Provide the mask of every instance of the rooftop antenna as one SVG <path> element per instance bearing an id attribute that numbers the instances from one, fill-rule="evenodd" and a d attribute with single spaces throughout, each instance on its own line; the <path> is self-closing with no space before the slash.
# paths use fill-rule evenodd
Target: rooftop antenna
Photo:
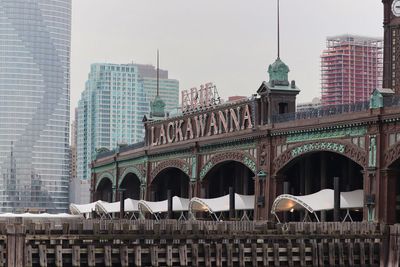
<path id="1" fill-rule="evenodd" d="M 277 50 L 278 60 L 280 57 L 280 0 L 277 0 Z"/>
<path id="2" fill-rule="evenodd" d="M 157 96 L 159 96 L 159 51 L 157 48 Z"/>

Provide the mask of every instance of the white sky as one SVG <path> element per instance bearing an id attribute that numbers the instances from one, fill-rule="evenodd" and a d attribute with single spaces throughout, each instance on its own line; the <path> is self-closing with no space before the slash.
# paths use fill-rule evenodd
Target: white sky
<path id="1" fill-rule="evenodd" d="M 263 80 L 268 80 L 267 68 L 276 58 L 276 0 L 270 0 L 131 0 L 73 0 L 71 75 L 71 117 L 79 99 L 89 72 L 90 64 L 95 62 L 156 64 L 156 49 L 160 48 L 160 68 L 169 70 L 169 77 L 180 80 L 180 90 L 187 89 L 211 81 L 215 83 L 221 96 L 225 98 L 232 95 L 244 95 L 249 96 L 255 92 Z M 298 102 L 304 102 L 320 96 L 320 54 L 325 45 L 326 37 L 348 33 L 376 37 L 382 37 L 383 6 L 380 0 L 281 0 L 281 59 L 290 67 L 289 80 L 295 80 L 301 91 L 298 97 Z"/>

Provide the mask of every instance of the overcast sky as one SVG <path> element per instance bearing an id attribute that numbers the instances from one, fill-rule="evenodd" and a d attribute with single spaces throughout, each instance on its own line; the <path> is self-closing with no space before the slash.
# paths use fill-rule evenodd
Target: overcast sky
<path id="1" fill-rule="evenodd" d="M 180 90 L 187 89 L 211 81 L 215 83 L 221 96 L 225 98 L 232 95 L 244 95 L 249 96 L 255 92 L 263 80 L 268 80 L 267 68 L 276 58 L 276 0 L 203 0 L 199 1 L 179 0 L 73 0 L 71 76 L 71 116 L 84 87 L 91 63 L 99 62 L 118 63 L 134 63 L 156 64 L 156 50 L 160 48 L 160 68 L 169 70 L 169 77 L 180 80 Z M 290 67 L 289 80 L 295 80 L 301 91 L 297 101 L 304 102 L 320 96 L 320 54 L 325 45 L 326 37 L 348 33 L 376 37 L 382 37 L 383 8 L 380 0 L 281 0 L 281 59 Z"/>

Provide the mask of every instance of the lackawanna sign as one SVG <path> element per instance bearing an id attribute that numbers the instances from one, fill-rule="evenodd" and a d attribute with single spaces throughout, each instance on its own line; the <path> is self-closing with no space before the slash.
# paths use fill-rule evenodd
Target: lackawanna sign
<path id="1" fill-rule="evenodd" d="M 226 109 L 209 111 L 201 114 L 195 113 L 190 116 L 171 121 L 164 121 L 150 127 L 149 144 L 153 146 L 163 145 L 188 140 L 204 137 L 245 130 L 252 128 L 254 123 L 251 114 L 250 104 L 245 104 L 245 105 L 233 107 L 227 107 Z"/>

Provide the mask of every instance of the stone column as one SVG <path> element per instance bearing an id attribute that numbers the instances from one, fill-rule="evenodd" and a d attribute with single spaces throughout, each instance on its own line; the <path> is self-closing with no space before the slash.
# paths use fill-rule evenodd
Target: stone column
<path id="1" fill-rule="evenodd" d="M 396 222 L 395 206 L 396 200 L 396 177 L 399 171 L 391 169 L 385 169 L 381 171 L 380 176 L 379 207 L 379 221 L 382 221 L 386 223 L 391 224 Z"/>
<path id="2" fill-rule="evenodd" d="M 270 204 L 272 205 L 277 196 L 283 194 L 283 184 L 285 180 L 285 176 L 281 175 L 282 174 L 278 174 L 272 177 L 271 178 L 272 187 L 274 188 L 274 194 L 272 195 L 272 199 Z M 267 212 L 267 216 L 270 216 L 270 210 L 268 210 L 272 207 L 268 207 Z"/>
<path id="3" fill-rule="evenodd" d="M 377 195 L 376 180 L 376 168 L 366 168 L 368 169 L 362 171 L 363 177 L 364 204 L 365 203 L 363 211 L 363 219 L 367 221 L 376 221 L 377 217 L 375 216 L 377 215 L 376 210 L 379 207 L 376 207 L 376 200 L 375 200 Z"/>

